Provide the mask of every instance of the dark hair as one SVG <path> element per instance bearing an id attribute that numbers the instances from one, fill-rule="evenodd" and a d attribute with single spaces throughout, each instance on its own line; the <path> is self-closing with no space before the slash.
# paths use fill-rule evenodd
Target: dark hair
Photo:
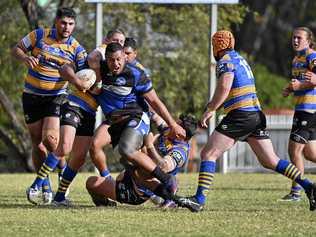
<path id="1" fill-rule="evenodd" d="M 129 47 L 133 49 L 133 50 L 137 50 L 137 44 L 135 39 L 131 37 L 127 37 L 125 40 L 124 47 Z"/>
<path id="2" fill-rule="evenodd" d="M 315 41 L 313 40 L 315 40 L 313 32 L 307 27 L 298 27 L 296 28 L 295 28 L 293 32 L 296 31 L 305 31 L 307 35 L 307 40 L 310 42 L 309 45 L 310 48 L 315 49 L 316 45 Z"/>
<path id="3" fill-rule="evenodd" d="M 110 38 L 113 37 L 114 34 L 121 34 L 125 36 L 125 35 L 124 31 L 118 28 L 110 30 L 109 30 L 106 36 L 106 38 Z"/>
<path id="4" fill-rule="evenodd" d="M 182 126 L 186 132 L 186 138 L 189 139 L 195 134 L 198 126 L 198 122 L 194 115 L 186 114 L 181 114 L 179 117 L 182 123 Z"/>
<path id="5" fill-rule="evenodd" d="M 59 18 L 67 17 L 71 18 L 76 19 L 76 15 L 75 11 L 71 8 L 67 7 L 62 7 L 58 9 L 56 14 L 56 18 L 61 19 Z"/>
<path id="6" fill-rule="evenodd" d="M 123 48 L 121 45 L 121 44 L 114 42 L 109 44 L 108 44 L 106 48 L 105 55 L 106 56 L 108 56 L 116 52 L 121 50 L 122 52 Z"/>

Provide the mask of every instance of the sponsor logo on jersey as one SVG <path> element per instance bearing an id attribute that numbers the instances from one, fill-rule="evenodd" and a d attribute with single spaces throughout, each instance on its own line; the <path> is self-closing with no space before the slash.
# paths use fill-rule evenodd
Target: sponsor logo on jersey
<path id="1" fill-rule="evenodd" d="M 115 84 L 118 85 L 125 85 L 126 83 L 126 79 L 123 77 L 118 77 L 116 80 Z"/>

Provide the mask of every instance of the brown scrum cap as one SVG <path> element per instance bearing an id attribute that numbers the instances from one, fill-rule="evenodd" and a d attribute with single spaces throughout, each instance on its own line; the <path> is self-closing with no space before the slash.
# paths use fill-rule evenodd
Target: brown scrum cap
<path id="1" fill-rule="evenodd" d="M 235 45 L 235 40 L 233 35 L 230 31 L 224 30 L 220 30 L 222 31 L 218 31 L 212 36 L 212 40 L 213 52 L 214 56 L 218 56 L 218 53 L 223 50 L 228 49 L 233 49 Z"/>

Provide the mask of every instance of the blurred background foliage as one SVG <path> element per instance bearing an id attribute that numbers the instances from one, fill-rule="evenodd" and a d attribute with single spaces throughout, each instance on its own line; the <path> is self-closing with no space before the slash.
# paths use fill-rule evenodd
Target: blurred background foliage
<path id="1" fill-rule="evenodd" d="M 117 27 L 123 29 L 127 36 L 135 38 L 139 45 L 139 59 L 151 72 L 154 86 L 160 97 L 175 116 L 182 112 L 191 112 L 199 118 L 207 101 L 208 87 L 208 69 L 210 20 L 209 16 L 210 6 L 206 5 L 185 5 L 119 4 L 103 4 L 103 36 L 109 30 Z M 218 20 L 218 29 L 229 29 L 233 31 L 236 37 L 236 49 L 246 57 L 251 65 L 255 74 L 258 93 L 263 109 L 278 108 L 292 108 L 292 99 L 281 97 L 281 90 L 290 78 L 290 67 L 293 54 L 291 47 L 291 33 L 295 26 L 307 26 L 314 31 L 316 26 L 315 16 L 316 2 L 311 0 L 290 1 L 275 0 L 257 1 L 245 0 L 236 5 L 219 5 Z M 30 170 L 29 157 L 25 145 L 21 144 L 21 131 L 17 131 L 16 126 L 17 122 L 8 111 L 15 114 L 21 125 L 25 129 L 23 119 L 20 99 L 23 88 L 23 79 L 27 71 L 26 67 L 12 58 L 9 50 L 25 35 L 37 27 L 52 27 L 56 10 L 60 6 L 73 7 L 78 14 L 77 25 L 74 35 L 83 46 L 90 52 L 95 46 L 95 5 L 86 3 L 81 0 L 56 0 L 9 0 L 0 2 L 0 19 L 2 23 L 0 27 L 0 77 L 0 87 L 11 106 L 6 105 L 1 98 L 0 129 L 0 170 L 13 171 Z M 24 138 L 28 136 L 26 129 L 22 134 Z M 11 147 L 7 143 L 7 138 L 12 142 Z"/>

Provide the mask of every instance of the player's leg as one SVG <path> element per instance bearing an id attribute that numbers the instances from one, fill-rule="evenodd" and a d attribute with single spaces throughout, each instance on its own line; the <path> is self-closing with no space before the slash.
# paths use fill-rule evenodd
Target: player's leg
<path id="1" fill-rule="evenodd" d="M 304 157 L 308 160 L 312 162 L 316 163 L 316 140 L 310 140 L 305 146 L 303 150 Z"/>
<path id="2" fill-rule="evenodd" d="M 201 161 L 198 181 L 198 185 L 197 190 L 195 196 L 196 199 L 199 204 L 204 205 L 206 201 L 207 195 L 213 182 L 214 175 L 216 166 L 216 161 L 224 152 L 228 150 L 234 145 L 235 141 L 234 139 L 223 134 L 215 130 L 209 138 L 207 143 L 204 147 L 201 152 Z"/>
<path id="3" fill-rule="evenodd" d="M 67 206 L 71 204 L 66 199 L 65 195 L 70 186 L 77 174 L 80 168 L 84 165 L 87 153 L 89 149 L 91 143 L 92 137 L 90 136 L 76 136 L 74 140 L 74 142 L 70 156 L 70 159 L 68 160 L 68 164 L 63 173 L 62 176 L 61 180 L 58 187 L 58 190 L 54 198 L 54 204 L 57 205 L 62 205 Z"/>
<path id="4" fill-rule="evenodd" d="M 109 125 L 105 123 L 102 123 L 97 129 L 94 135 L 92 144 L 89 151 L 92 161 L 98 170 L 101 176 L 104 177 L 111 177 L 107 166 L 107 162 L 106 155 L 103 149 L 105 146 L 111 143 L 111 138 L 109 133 L 108 132 Z"/>
<path id="5" fill-rule="evenodd" d="M 305 147 L 305 144 L 294 141 L 290 139 L 289 142 L 288 149 L 288 153 L 290 157 L 291 162 L 296 166 L 303 176 L 304 172 L 304 168 L 303 151 Z M 301 196 L 300 192 L 301 190 L 301 186 L 294 181 L 293 180 L 291 187 L 290 193 L 284 196 L 281 200 L 286 201 L 299 201 L 301 200 Z"/>
<path id="6" fill-rule="evenodd" d="M 293 123 L 290 136 L 288 147 L 288 153 L 290 157 L 291 162 L 298 168 L 302 175 L 304 174 L 304 167 L 303 152 L 308 155 L 308 148 L 305 149 L 309 141 L 314 139 L 313 136 L 313 114 L 302 111 L 296 111 L 293 118 Z M 300 190 L 301 192 L 301 186 L 293 181 L 291 187 L 290 193 L 284 196 L 281 200 L 286 201 L 299 201 L 301 198 Z"/>
<path id="7" fill-rule="evenodd" d="M 306 193 L 310 201 L 310 210 L 316 210 L 316 203 L 315 199 L 316 195 L 315 185 L 308 179 L 303 177 L 301 173 L 297 167 L 289 161 L 280 159 L 275 153 L 270 139 L 258 139 L 254 137 L 249 137 L 247 141 L 256 155 L 259 161 L 264 167 L 275 171 L 287 177 L 302 186 Z"/>
<path id="8" fill-rule="evenodd" d="M 32 159 L 35 170 L 38 171 L 46 157 L 47 153 L 46 147 L 42 143 L 42 134 L 43 120 L 44 116 L 42 111 L 39 109 L 41 106 L 40 98 L 38 96 L 26 93 L 23 93 L 22 100 L 23 110 L 24 114 L 24 118 L 31 138 L 32 148 Z"/>
<path id="9" fill-rule="evenodd" d="M 150 122 L 147 114 L 143 112 L 143 115 L 140 120 L 138 119 L 134 119 L 128 122 L 127 126 L 123 130 L 119 138 L 118 145 L 118 149 L 124 161 L 132 163 L 136 166 L 141 168 L 151 174 L 160 181 L 167 187 L 172 190 L 176 189 L 176 181 L 175 177 L 162 171 L 160 167 L 156 165 L 150 157 L 144 153 L 139 150 L 143 144 L 144 135 L 148 134 L 150 127 Z"/>
<path id="10" fill-rule="evenodd" d="M 43 129 L 42 133 L 44 138 L 42 139 L 46 139 L 46 143 L 47 145 L 49 140 L 51 142 L 48 150 L 49 152 L 44 162 L 41 167 L 38 171 L 36 180 L 35 180 L 31 186 L 33 188 L 37 187 L 37 188 L 41 187 L 43 180 L 47 177 L 50 172 L 54 170 L 59 160 L 51 153 L 55 151 L 57 147 L 55 143 L 59 141 L 59 133 L 60 129 L 59 128 L 60 124 L 59 121 L 59 117 L 46 117 L 44 120 L 43 125 Z M 43 144 L 45 145 L 44 141 Z"/>
<path id="11" fill-rule="evenodd" d="M 47 156 L 45 160 L 39 169 L 37 173 L 37 177 L 32 184 L 27 190 L 27 197 L 30 202 L 34 204 L 39 204 L 43 202 L 45 204 L 50 203 L 52 199 L 52 190 L 51 190 L 48 178 L 49 173 L 54 170 L 59 160 L 51 157 L 51 151 Z M 42 133 L 42 137 L 43 145 L 48 149 L 57 149 L 55 142 L 58 142 L 59 138 L 59 117 L 47 117 L 43 119 Z M 41 190 L 44 185 L 43 193 L 41 196 Z M 48 143 L 48 141 L 52 142 L 49 144 Z M 46 147 L 48 144 L 49 148 Z M 54 137 L 54 139 L 50 138 Z"/>
<path id="12" fill-rule="evenodd" d="M 60 141 L 57 148 L 54 152 L 49 152 L 43 164 L 39 170 L 36 178 L 32 184 L 30 188 L 34 190 L 39 190 L 39 187 L 43 187 L 42 186 L 48 176 L 56 167 L 59 162 L 60 158 L 61 158 L 68 154 L 71 150 L 72 145 L 74 138 L 76 129 L 70 126 L 61 126 L 61 130 L 60 135 L 61 136 Z M 36 204 L 40 204 L 40 202 L 38 198 L 38 195 L 31 195 L 33 196 L 28 195 L 28 199 L 31 203 Z M 58 124 L 59 126 L 59 121 Z"/>
<path id="13" fill-rule="evenodd" d="M 91 196 L 92 200 L 96 206 L 113 206 L 117 205 L 113 201 L 109 200 L 109 198 L 115 201 L 116 200 L 116 180 L 103 177 L 94 176 L 91 176 L 87 179 L 86 184 L 86 188 Z"/>
<path id="14" fill-rule="evenodd" d="M 64 150 L 68 154 L 71 152 L 70 158 L 67 166 L 64 171 L 56 194 L 54 200 L 54 205 L 60 205 L 69 206 L 71 203 L 65 197 L 70 185 L 74 179 L 77 174 L 79 170 L 83 165 L 85 161 L 87 153 L 90 147 L 94 130 L 95 122 L 95 114 L 90 113 L 80 108 L 67 105 L 68 112 L 64 112 L 62 118 L 61 122 L 63 126 L 68 132 L 69 136 L 64 138 L 74 142 L 72 143 L 65 141 L 65 145 Z"/>

